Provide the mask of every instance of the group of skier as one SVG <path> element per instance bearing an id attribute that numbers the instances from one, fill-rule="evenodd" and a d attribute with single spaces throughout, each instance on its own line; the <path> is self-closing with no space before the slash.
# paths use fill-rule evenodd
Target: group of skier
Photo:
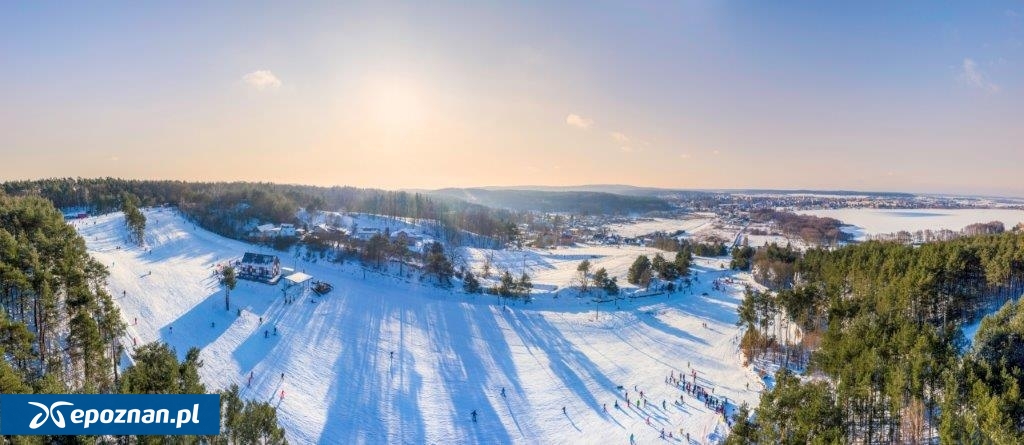
<path id="1" fill-rule="evenodd" d="M 698 400 L 703 402 L 706 408 L 712 409 L 717 413 L 724 414 L 726 406 L 726 399 L 714 396 L 714 389 L 712 386 L 710 394 L 705 386 L 697 384 L 697 373 L 696 369 L 691 369 L 692 382 L 686 380 L 684 375 L 680 372 L 677 377 L 676 371 L 670 371 L 670 375 L 666 379 L 666 383 L 681 389 Z M 683 397 L 681 394 L 679 403 L 683 403 Z"/>

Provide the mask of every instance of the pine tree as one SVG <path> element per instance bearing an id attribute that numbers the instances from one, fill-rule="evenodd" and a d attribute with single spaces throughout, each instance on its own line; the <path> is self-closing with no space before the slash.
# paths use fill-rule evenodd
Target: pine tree
<path id="1" fill-rule="evenodd" d="M 131 241 L 141 246 L 144 241 L 144 233 L 146 222 L 146 218 L 138 208 L 138 198 L 131 194 L 126 193 L 122 195 L 122 209 L 125 219 L 126 226 L 129 232 L 129 237 Z"/>
<path id="2" fill-rule="evenodd" d="M 400 236 L 396 237 L 391 243 L 388 250 L 388 253 L 391 258 L 399 262 L 400 269 L 399 274 L 404 274 L 404 265 L 409 256 L 408 242 L 404 234 L 400 234 Z"/>
<path id="3" fill-rule="evenodd" d="M 591 267 L 591 263 L 585 258 L 577 267 L 577 271 L 578 275 L 577 279 L 580 284 L 580 291 L 585 294 L 588 290 L 589 279 L 588 276 Z"/>
<path id="4" fill-rule="evenodd" d="M 464 275 L 463 282 L 463 288 L 464 292 L 472 294 L 476 294 L 481 292 L 481 286 L 479 280 L 473 275 L 471 271 L 467 270 Z"/>
<path id="5" fill-rule="evenodd" d="M 520 297 L 528 300 L 533 287 L 532 281 L 527 273 L 523 272 L 519 279 L 515 284 L 515 293 Z"/>
<path id="6" fill-rule="evenodd" d="M 445 254 L 443 245 L 437 241 L 429 245 L 425 260 L 425 264 L 424 269 L 426 273 L 437 277 L 439 283 L 443 285 L 450 284 L 450 280 L 454 273 L 454 268 L 451 262 Z"/>
<path id="7" fill-rule="evenodd" d="M 666 281 L 672 281 L 678 278 L 678 271 L 674 263 L 666 261 L 664 257 L 659 253 L 655 255 L 655 256 L 651 264 L 652 269 L 656 272 L 660 278 Z"/>
<path id="8" fill-rule="evenodd" d="M 639 255 L 629 268 L 627 276 L 627 281 L 632 284 L 640 284 L 641 278 L 646 272 L 649 279 L 649 273 L 651 266 L 650 259 L 644 255 Z"/>
<path id="9" fill-rule="evenodd" d="M 383 267 L 383 262 L 387 255 L 390 244 L 388 240 L 384 235 L 379 233 L 375 234 L 368 240 L 363 252 L 363 256 L 364 260 L 373 262 L 375 270 Z"/>
<path id="10" fill-rule="evenodd" d="M 594 273 L 592 279 L 593 285 L 596 287 L 603 288 L 604 284 L 608 279 L 608 274 L 606 269 L 602 267 L 597 269 Z"/>
<path id="11" fill-rule="evenodd" d="M 225 288 L 225 310 L 230 310 L 230 291 L 236 287 L 237 281 L 234 267 L 229 266 L 224 268 L 220 282 Z"/>
<path id="12" fill-rule="evenodd" d="M 613 277 L 610 279 L 606 279 L 602 285 L 602 289 L 609 295 L 617 295 L 619 292 L 619 288 L 617 282 L 617 277 Z"/>
<path id="13" fill-rule="evenodd" d="M 727 445 L 754 445 L 758 443 L 757 436 L 757 426 L 750 420 L 750 409 L 747 403 L 743 403 L 738 409 L 735 414 L 735 421 L 725 443 Z"/>

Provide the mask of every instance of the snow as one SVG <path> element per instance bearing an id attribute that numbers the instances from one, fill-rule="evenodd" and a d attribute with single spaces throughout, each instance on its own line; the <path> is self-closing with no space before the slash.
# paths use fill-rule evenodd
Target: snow
<path id="1" fill-rule="evenodd" d="M 284 278 L 292 284 L 300 284 L 313 278 L 312 276 L 301 272 L 296 272 Z"/>
<path id="2" fill-rule="evenodd" d="M 980 328 L 981 323 L 985 316 L 989 315 L 987 314 L 983 316 L 980 316 L 975 320 L 962 326 L 961 330 L 966 340 L 965 346 L 965 350 L 969 350 L 973 346 L 976 334 Z"/>
<path id="3" fill-rule="evenodd" d="M 201 347 L 201 377 L 211 391 L 239 383 L 244 397 L 273 403 L 292 443 L 627 443 L 632 433 L 640 444 L 658 441 L 660 430 L 689 432 L 694 440 L 705 444 L 723 438 L 728 429 L 720 417 L 689 395 L 682 406 L 672 404 L 683 392 L 664 382 L 669 372 L 689 374 L 691 365 L 702 383 L 731 402 L 756 404 L 760 380 L 752 370 L 742 366 L 735 309 L 749 276 L 719 269 L 725 259 L 697 259 L 698 280 L 692 291 L 601 304 L 599 317 L 591 300 L 566 289 L 579 258 L 591 257 L 624 280 L 624 269 L 643 248 L 583 247 L 546 252 L 496 252 L 506 264 L 524 261 L 538 276 L 534 303 L 512 305 L 505 311 L 495 297 L 442 289 L 418 279 L 365 271 L 359 265 L 301 261 L 297 255 L 281 254 L 282 264 L 335 285 L 325 297 L 309 296 L 286 305 L 280 287 L 241 280 L 230 295 L 231 310 L 224 310 L 224 292 L 212 273 L 218 265 L 237 259 L 245 251 L 272 253 L 267 248 L 227 239 L 193 226 L 172 209 L 144 209 L 147 220 L 145 248 L 127 245 L 123 215 L 116 213 L 71 222 L 86 240 L 91 254 L 110 269 L 108 284 L 128 324 L 128 346 L 159 340 L 171 344 L 182 358 L 189 347 Z M 651 404 L 645 408 L 625 407 L 620 385 L 635 399 L 634 385 L 645 392 Z M 722 292 L 711 289 L 712 280 L 728 276 L 734 279 Z M 542 288 L 562 288 L 559 299 Z M 469 419 L 472 410 L 479 412 L 479 422 Z"/>
<path id="4" fill-rule="evenodd" d="M 635 237 L 656 232 L 672 233 L 678 230 L 683 230 L 689 233 L 705 227 L 709 225 L 714 221 L 714 217 L 708 215 L 702 214 L 684 218 L 677 219 L 669 218 L 649 218 L 614 224 L 609 224 L 607 227 L 611 233 L 626 237 Z"/>
<path id="5" fill-rule="evenodd" d="M 1024 210 L 1000 209 L 882 209 L 860 208 L 846 208 L 842 209 L 830 209 L 797 211 L 797 213 L 837 219 L 851 226 L 843 229 L 859 239 L 863 239 L 870 234 L 885 234 L 903 231 L 913 232 L 928 229 L 935 230 L 946 229 L 958 231 L 970 224 L 1002 221 L 1008 230 L 1019 223 L 1024 222 Z"/>

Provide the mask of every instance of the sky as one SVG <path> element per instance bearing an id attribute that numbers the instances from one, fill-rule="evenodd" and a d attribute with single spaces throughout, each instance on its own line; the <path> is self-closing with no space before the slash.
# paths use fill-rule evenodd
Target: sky
<path id="1" fill-rule="evenodd" d="M 1024 2 L 462 2 L 399 3 L 183 2 L 2 2 L 0 11 L 0 179 L 109 176 L 142 179 L 237 180 L 387 188 L 433 188 L 479 186 L 615 184 L 676 188 L 844 189 L 1024 196 Z"/>

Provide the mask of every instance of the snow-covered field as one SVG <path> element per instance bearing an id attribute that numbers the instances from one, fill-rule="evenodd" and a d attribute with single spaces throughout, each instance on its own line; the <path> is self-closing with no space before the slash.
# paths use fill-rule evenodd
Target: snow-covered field
<path id="1" fill-rule="evenodd" d="M 577 284 L 577 266 L 584 260 L 590 260 L 593 269 L 605 268 L 610 276 L 618 277 L 620 287 L 626 288 L 631 287 L 625 280 L 629 268 L 638 255 L 646 255 L 651 258 L 659 252 L 669 261 L 674 260 L 674 254 L 647 247 L 627 245 L 577 245 L 549 250 L 545 249 L 503 250 L 479 249 L 468 248 L 463 250 L 463 254 L 475 274 L 480 274 L 484 263 L 489 261 L 492 266 L 491 278 L 497 280 L 499 271 L 508 270 L 517 277 L 524 271 L 529 274 L 538 291 L 551 291 Z M 728 265 L 729 259 L 699 259 L 700 264 L 713 268 L 720 268 Z"/>
<path id="2" fill-rule="evenodd" d="M 1024 222 L 1024 211 L 1008 209 L 890 209 L 847 208 L 843 209 L 832 209 L 800 211 L 796 213 L 835 218 L 852 227 L 848 230 L 862 240 L 868 234 L 884 234 L 905 231 L 911 232 L 928 229 L 934 230 L 947 229 L 957 231 L 970 224 L 1000 221 L 1009 229 L 1019 223 Z"/>
<path id="3" fill-rule="evenodd" d="M 713 215 L 707 214 L 699 214 L 688 217 L 676 219 L 672 218 L 646 218 L 627 223 L 610 224 L 607 227 L 611 233 L 627 237 L 634 237 L 648 234 L 656 232 L 661 232 L 672 233 L 678 230 L 684 230 L 687 232 L 694 232 L 710 225 L 715 219 Z"/>
<path id="4" fill-rule="evenodd" d="M 193 226 L 171 209 L 147 209 L 146 247 L 126 246 L 123 215 L 116 213 L 72 222 L 86 240 L 91 253 L 110 268 L 109 286 L 129 324 L 127 345 L 162 340 L 175 347 L 180 357 L 193 345 L 202 348 L 202 378 L 211 390 L 239 383 L 245 397 L 273 402 L 292 443 L 627 443 L 633 433 L 638 443 L 658 442 L 661 430 L 676 433 L 671 442 L 680 443 L 680 428 L 698 443 L 709 443 L 726 434 L 723 419 L 689 394 L 676 404 L 684 392 L 665 382 L 669 374 L 697 372 L 698 382 L 734 404 L 743 401 L 756 403 L 760 381 L 750 369 L 741 367 L 735 309 L 748 276 L 718 269 L 722 260 L 698 259 L 699 280 L 691 291 L 602 304 L 599 318 L 595 318 L 594 303 L 564 291 L 559 299 L 540 292 L 533 303 L 513 305 L 504 311 L 494 297 L 441 289 L 417 280 L 367 272 L 355 264 L 308 263 L 288 256 L 282 262 L 335 285 L 334 291 L 322 298 L 305 298 L 286 305 L 280 287 L 242 281 L 231 294 L 231 310 L 224 309 L 224 292 L 211 274 L 215 267 L 250 251 L 271 251 L 218 236 Z M 585 247 L 534 254 L 537 288 L 565 288 L 580 257 L 589 257 L 623 277 L 624 267 L 638 252 L 624 248 Z M 638 408 L 625 406 L 621 385 L 634 401 L 642 389 L 650 404 Z M 711 289 L 712 280 L 729 276 L 737 281 L 720 291 Z M 520 252 L 507 253 L 506 262 L 522 261 Z M 480 413 L 477 423 L 470 420 L 473 409 Z"/>

